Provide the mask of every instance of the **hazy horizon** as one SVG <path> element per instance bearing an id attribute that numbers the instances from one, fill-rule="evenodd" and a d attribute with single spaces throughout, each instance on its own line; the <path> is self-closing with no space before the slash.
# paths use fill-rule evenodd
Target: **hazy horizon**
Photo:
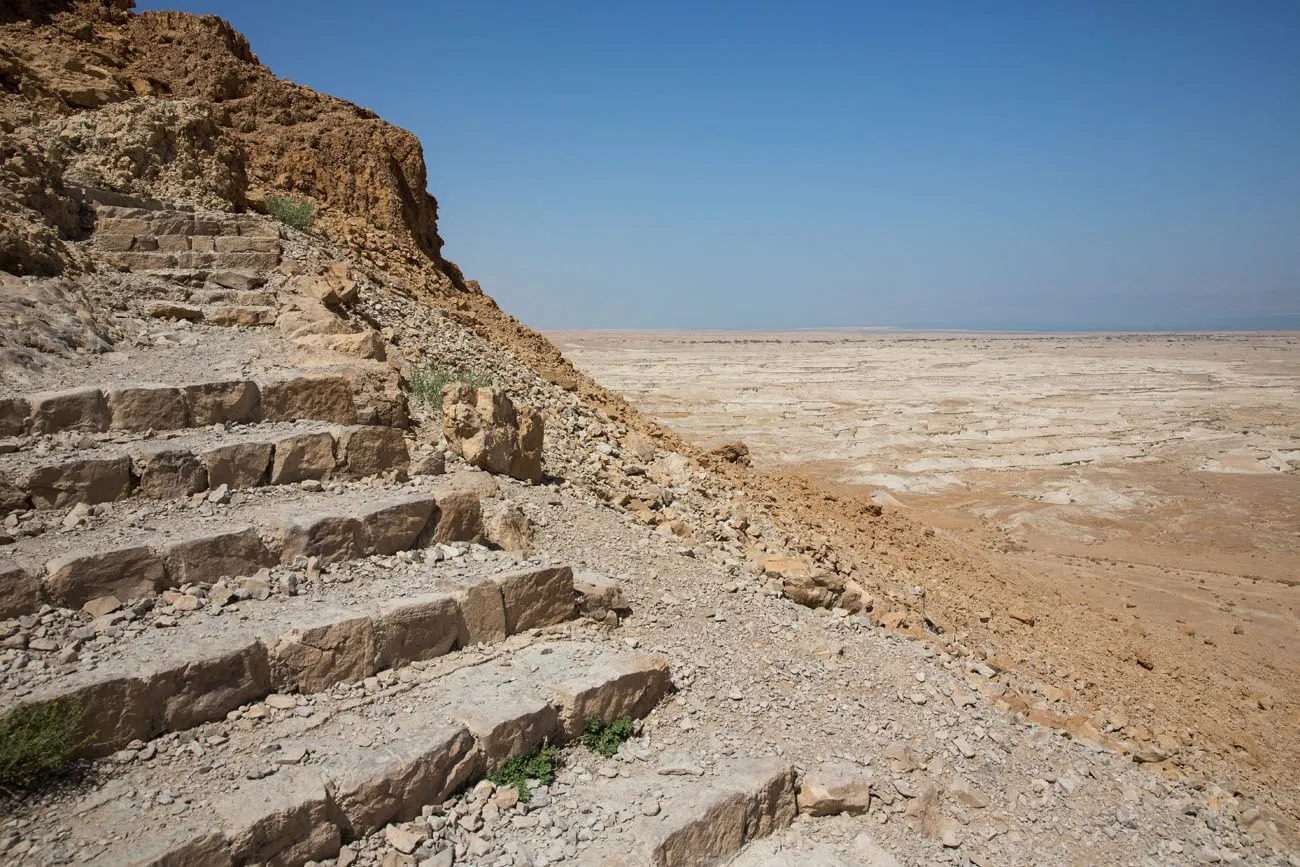
<path id="1" fill-rule="evenodd" d="M 1259 334 L 1300 335 L 1300 317 L 1281 317 L 1295 322 L 1287 327 L 1189 328 L 985 328 L 831 325 L 782 328 L 731 328 L 725 327 L 669 328 L 615 327 L 570 327 L 560 326 L 537 329 L 545 333 L 610 333 L 757 334 L 789 334 L 808 333 L 865 332 L 886 334 L 931 333 L 1031 335 L 1157 335 L 1169 334 L 1182 335 Z"/>
<path id="2" fill-rule="evenodd" d="M 1070 330 L 1274 329 L 1300 320 L 1300 30 L 1300 3 L 1284 0 L 1232 4 L 1179 0 L 1077 4 L 862 3 L 630 4 L 351 4 L 297 0 L 142 0 L 139 5 L 222 15 L 247 34 L 258 56 L 277 74 L 373 109 L 422 139 L 448 256 L 511 313 L 536 328 L 791 328 L 833 323 L 923 328 Z"/>

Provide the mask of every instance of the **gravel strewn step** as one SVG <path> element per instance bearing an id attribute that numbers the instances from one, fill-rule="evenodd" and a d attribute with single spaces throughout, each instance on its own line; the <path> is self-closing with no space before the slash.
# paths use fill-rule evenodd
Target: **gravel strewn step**
<path id="1" fill-rule="evenodd" d="M 131 439 L 123 436 L 100 442 L 84 438 L 65 450 L 19 450 L 0 457 L 0 483 L 8 492 L 0 504 L 0 513 L 36 508 L 66 508 L 81 503 L 92 505 L 122 499 L 131 495 L 163 499 L 190 496 L 225 484 L 231 490 L 312 480 L 322 481 L 337 477 L 359 479 L 392 472 L 403 476 L 410 462 L 402 431 L 382 425 L 331 425 L 320 421 L 290 424 L 264 424 L 230 430 L 215 428 L 178 436 Z"/>
<path id="2" fill-rule="evenodd" d="M 77 609 L 95 598 L 112 595 L 123 603 L 192 582 L 213 582 L 222 577 L 250 576 L 269 566 L 303 557 L 325 565 L 377 553 L 391 554 L 433 541 L 480 541 L 483 532 L 479 496 L 453 479 L 419 488 L 396 489 L 359 485 L 345 497 L 292 495 L 264 505 L 231 510 L 219 516 L 165 515 L 155 522 L 117 523 L 73 534 L 75 541 L 61 535 L 27 538 L 7 547 L 0 567 L 0 616 L 11 617 L 33 612 L 41 601 Z"/>
<path id="3" fill-rule="evenodd" d="M 0 401 L 0 434 L 8 436 L 54 434 L 65 430 L 82 432 L 170 430 L 224 423 L 245 423 L 289 421 L 307 419 L 354 425 L 358 420 L 358 402 L 354 382 L 344 375 L 322 372 L 292 371 L 260 379 L 235 379 L 175 385 L 122 383 L 82 387 L 10 397 Z"/>
<path id="4" fill-rule="evenodd" d="M 499 658 L 445 673 L 433 668 L 412 668 L 369 696 L 324 695 L 298 707 L 255 705 L 201 731 L 203 762 L 181 743 L 167 740 L 135 752 L 150 758 L 105 770 L 112 778 L 55 817 L 43 816 L 66 827 L 58 846 L 69 859 L 106 865 L 203 865 L 261 863 L 296 865 L 337 855 L 341 843 L 374 832 L 391 822 L 409 820 L 513 756 L 529 752 L 544 742 L 563 743 L 588 715 L 609 719 L 647 714 L 669 688 L 668 668 L 661 658 L 615 652 L 583 641 L 558 641 L 529 646 Z"/>
<path id="5" fill-rule="evenodd" d="M 700 867 L 717 864 L 740 851 L 749 841 L 761 838 L 789 825 L 796 815 L 795 770 L 790 763 L 775 759 L 730 760 L 704 779 L 691 774 L 647 774 L 598 782 L 582 798 L 617 812 L 631 811 L 636 804 L 639 818 L 615 826 L 595 845 L 586 850 L 576 862 L 580 867 Z"/>
<path id="6" fill-rule="evenodd" d="M 34 705 L 72 700 L 85 711 L 83 726 L 90 754 L 105 754 L 133 741 L 219 719 L 234 708 L 273 692 L 323 692 L 336 683 L 357 681 L 385 670 L 440 656 L 456 648 L 503 639 L 509 635 L 555 624 L 571 618 L 574 612 L 573 572 L 567 565 L 526 569 L 467 580 L 459 587 L 381 602 L 342 607 L 274 602 L 255 625 L 230 624 L 228 628 L 198 636 L 195 629 L 171 631 L 165 641 L 136 641 L 120 647 L 116 656 L 92 670 L 72 672 L 17 703 Z"/>

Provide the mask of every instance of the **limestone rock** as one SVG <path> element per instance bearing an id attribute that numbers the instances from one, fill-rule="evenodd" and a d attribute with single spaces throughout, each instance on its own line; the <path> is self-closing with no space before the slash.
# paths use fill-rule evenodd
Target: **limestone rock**
<path id="1" fill-rule="evenodd" d="M 297 627 L 282 636 L 272 652 L 272 666 L 276 684 L 279 688 L 309 693 L 326 689 L 335 683 L 356 681 L 375 672 L 375 646 L 374 623 L 369 617 L 358 617 L 330 622 L 322 625 Z"/>
<path id="2" fill-rule="evenodd" d="M 856 815 L 866 813 L 870 806 L 870 777 L 857 767 L 846 763 L 827 763 L 811 770 L 806 774 L 797 794 L 799 811 L 814 816 L 823 816 L 847 813 Z"/>
<path id="3" fill-rule="evenodd" d="M 260 397 L 256 384 L 246 380 L 217 381 L 188 385 L 183 388 L 185 400 L 192 423 L 197 427 L 224 423 L 250 423 L 258 420 Z"/>
<path id="4" fill-rule="evenodd" d="M 133 546 L 82 556 L 72 556 L 53 559 L 46 564 L 46 586 L 54 597 L 71 607 L 78 608 L 94 598 L 111 595 L 125 601 L 135 600 L 157 592 L 163 584 L 165 576 L 163 562 L 153 550 L 146 546 Z"/>
<path id="5" fill-rule="evenodd" d="M 574 609 L 573 574 L 569 566 L 526 569 L 492 577 L 501 589 L 505 609 L 507 634 L 514 634 L 531 629 L 560 623 L 572 617 Z"/>
<path id="6" fill-rule="evenodd" d="M 352 477 L 363 478 L 394 472 L 404 478 L 409 466 L 409 456 L 402 431 L 386 426 L 370 425 L 356 428 L 346 428 L 336 432 L 338 461 L 341 467 Z"/>
<path id="7" fill-rule="evenodd" d="M 279 422 L 306 419 L 327 421 L 344 424 L 356 424 L 357 414 L 348 380 L 335 376 L 289 378 L 265 382 L 260 385 L 262 420 Z"/>
<path id="8" fill-rule="evenodd" d="M 837 604 L 845 585 L 843 577 L 826 572 L 801 559 L 781 556 L 769 556 L 760 560 L 760 566 L 765 573 L 779 580 L 786 596 L 798 603 L 810 607 L 830 608 Z"/>
<path id="9" fill-rule="evenodd" d="M 274 485 L 290 484 L 308 479 L 323 480 L 328 478 L 335 468 L 334 439 L 328 432 L 293 434 L 279 439 L 275 443 L 269 481 Z"/>
<path id="10" fill-rule="evenodd" d="M 463 490 L 452 489 L 434 492 L 438 511 L 433 540 L 444 544 L 456 541 L 478 542 L 484 538 L 483 519 L 480 498 L 476 493 Z"/>
<path id="11" fill-rule="evenodd" d="M 0 562 L 0 620 L 34 612 L 40 607 L 40 582 L 25 570 L 15 564 L 8 562 Z"/>
<path id="12" fill-rule="evenodd" d="M 134 431 L 179 429 L 187 426 L 188 416 L 185 401 L 180 389 L 167 386 L 122 386 L 108 389 L 106 396 L 113 429 Z"/>
<path id="13" fill-rule="evenodd" d="M 707 455 L 723 462 L 748 467 L 751 463 L 750 451 L 747 445 L 741 441 L 734 441 L 722 444 L 710 450 Z"/>
<path id="14" fill-rule="evenodd" d="M 223 577 L 234 577 L 254 574 L 259 569 L 273 564 L 275 558 L 262 542 L 256 530 L 250 526 L 236 530 L 192 536 L 167 543 L 162 555 L 170 582 L 174 585 L 202 582 L 212 583 Z"/>
<path id="15" fill-rule="evenodd" d="M 93 504 L 113 501 L 129 495 L 132 486 L 130 458 L 93 458 L 40 467 L 34 470 L 23 480 L 21 487 L 29 492 L 33 505 L 37 508 L 61 508 L 79 503 Z"/>
<path id="16" fill-rule="evenodd" d="M 206 490 L 208 486 L 207 472 L 198 456 L 186 448 L 171 446 L 164 442 L 137 447 L 131 454 L 132 473 L 139 479 L 138 488 L 142 496 L 163 499 L 169 499 L 183 497 Z"/>
<path id="17" fill-rule="evenodd" d="M 488 541 L 505 551 L 525 555 L 529 554 L 533 551 L 535 543 L 533 526 L 529 518 L 516 504 L 500 503 L 484 514 L 484 528 Z"/>
<path id="18" fill-rule="evenodd" d="M 599 621 L 604 621 L 610 612 L 620 613 L 629 610 L 624 599 L 618 582 L 611 578 L 601 574 L 589 571 L 579 571 L 574 574 L 574 591 L 577 597 L 579 611 L 584 615 Z"/>
<path id="19" fill-rule="evenodd" d="M 360 359 L 383 361 L 387 359 L 387 351 L 383 340 L 378 333 L 371 328 L 362 331 L 351 333 L 303 334 L 295 337 L 295 343 L 304 350 L 338 353 Z"/>
<path id="20" fill-rule="evenodd" d="M 540 412 L 526 407 L 517 408 L 504 392 L 493 388 L 475 389 L 465 383 L 445 386 L 443 396 L 443 431 L 452 447 L 471 464 L 494 473 L 507 474 L 519 479 L 535 483 L 541 480 L 541 448 L 544 435 L 544 425 Z"/>
<path id="21" fill-rule="evenodd" d="M 108 429 L 111 417 L 107 403 L 102 392 L 96 388 L 78 388 L 59 392 L 48 392 L 32 395 L 28 399 L 31 414 L 30 425 L 32 433 L 52 433 L 62 430 L 103 431 Z"/>
<path id="22" fill-rule="evenodd" d="M 274 447 L 273 443 L 248 442 L 244 443 L 233 443 L 214 447 L 202 453 L 199 457 L 207 471 L 209 486 L 215 488 L 225 484 L 232 489 L 242 489 L 256 487 L 266 483 Z"/>

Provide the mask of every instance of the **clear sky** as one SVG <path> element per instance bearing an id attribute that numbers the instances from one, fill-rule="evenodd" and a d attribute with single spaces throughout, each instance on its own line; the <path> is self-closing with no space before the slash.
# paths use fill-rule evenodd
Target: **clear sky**
<path id="1" fill-rule="evenodd" d="M 929 2 L 569 2 L 331 2 L 327 0 L 141 0 L 138 6 L 220 14 L 248 35 L 261 60 L 280 75 L 371 108 L 422 139 L 447 254 L 515 316 L 536 327 L 735 328 L 870 326 L 1003 328 L 1300 327 L 1300 0 L 933 0 Z"/>

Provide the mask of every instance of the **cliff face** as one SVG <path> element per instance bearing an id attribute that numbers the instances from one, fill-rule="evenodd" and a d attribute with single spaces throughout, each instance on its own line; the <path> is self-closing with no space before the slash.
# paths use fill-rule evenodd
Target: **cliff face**
<path id="1" fill-rule="evenodd" d="M 435 199 L 426 192 L 426 169 L 419 140 L 367 110 L 278 78 L 257 60 L 246 39 L 220 18 L 170 12 L 133 14 L 133 0 L 25 0 L 0 11 L 0 207 L 0 267 L 18 273 L 57 273 L 76 265 L 76 252 L 61 249 L 60 239 L 75 238 L 79 229 L 75 186 L 88 186 L 238 209 L 257 205 L 264 194 L 274 192 L 309 198 L 319 205 L 318 228 L 331 238 L 418 266 L 433 263 L 432 273 L 423 268 L 417 287 L 448 293 L 467 290 L 457 267 L 442 258 Z"/>

